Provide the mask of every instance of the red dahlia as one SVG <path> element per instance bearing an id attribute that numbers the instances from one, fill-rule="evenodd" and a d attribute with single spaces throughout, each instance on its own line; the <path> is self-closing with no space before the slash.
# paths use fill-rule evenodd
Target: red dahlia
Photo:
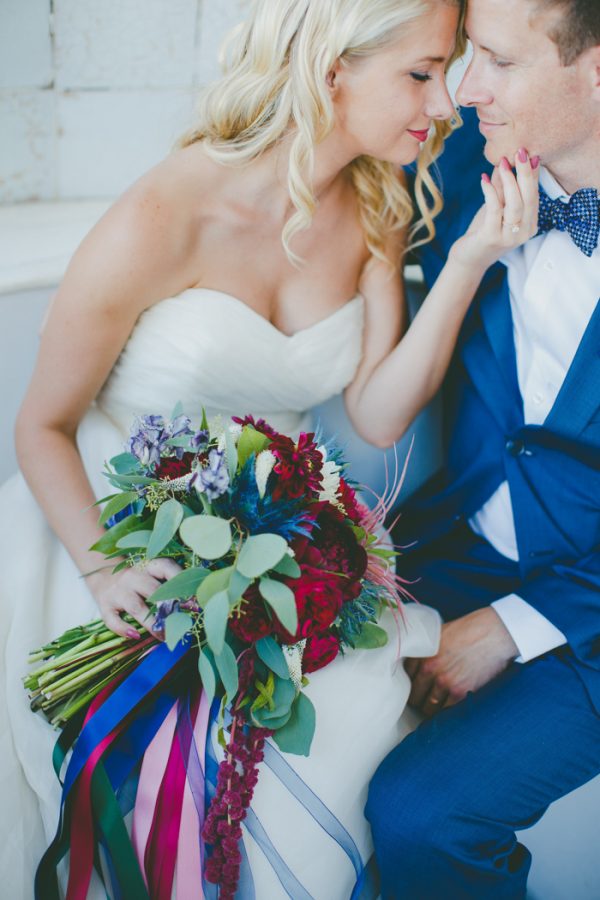
<path id="1" fill-rule="evenodd" d="M 269 448 L 278 460 L 273 469 L 278 477 L 272 497 L 276 500 L 286 497 L 292 499 L 296 499 L 302 496 L 316 496 L 320 493 L 322 482 L 322 470 L 323 458 L 314 441 L 314 433 L 301 433 L 296 444 L 288 437 L 281 435 L 274 438 Z"/>

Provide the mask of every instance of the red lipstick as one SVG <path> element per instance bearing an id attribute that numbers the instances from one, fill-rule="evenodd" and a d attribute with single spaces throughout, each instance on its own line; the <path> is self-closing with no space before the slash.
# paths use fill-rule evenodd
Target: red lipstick
<path id="1" fill-rule="evenodd" d="M 408 130 L 408 133 L 415 137 L 422 144 L 427 138 L 429 133 L 429 129 L 425 129 L 417 131 L 413 130 Z"/>

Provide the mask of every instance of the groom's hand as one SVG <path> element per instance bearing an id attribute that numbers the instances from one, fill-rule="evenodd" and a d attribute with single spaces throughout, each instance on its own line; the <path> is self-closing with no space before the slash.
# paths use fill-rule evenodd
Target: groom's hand
<path id="1" fill-rule="evenodd" d="M 439 651 L 436 656 L 422 659 L 406 659 L 405 668 L 412 680 L 412 688 L 408 703 L 427 716 L 431 716 L 446 706 L 452 705 L 463 699 L 468 692 L 475 691 L 502 672 L 519 651 L 504 624 L 492 607 L 484 607 L 456 620 L 443 625 Z"/>

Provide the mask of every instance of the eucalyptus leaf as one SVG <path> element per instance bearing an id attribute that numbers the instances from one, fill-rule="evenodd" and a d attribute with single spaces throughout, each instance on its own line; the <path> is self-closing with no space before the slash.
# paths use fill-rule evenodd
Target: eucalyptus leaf
<path id="1" fill-rule="evenodd" d="M 209 570 L 199 567 L 194 567 L 186 569 L 163 583 L 148 599 L 149 603 L 161 601 L 174 598 L 183 599 L 187 599 L 194 596 L 200 584 L 209 576 Z"/>
<path id="2" fill-rule="evenodd" d="M 273 569 L 274 572 L 292 578 L 299 578 L 301 575 L 301 568 L 294 558 L 287 553 L 285 553 L 281 560 Z"/>
<path id="3" fill-rule="evenodd" d="M 214 660 L 211 650 L 207 648 L 200 651 L 198 662 L 198 667 L 203 689 L 206 695 L 209 706 L 211 705 L 215 695 L 217 683 L 213 660 Z"/>
<path id="4" fill-rule="evenodd" d="M 231 526 L 228 520 L 208 515 L 199 515 L 187 518 L 181 523 L 180 534 L 183 541 L 200 557 L 207 560 L 218 559 L 224 556 L 231 549 L 232 537 Z"/>
<path id="5" fill-rule="evenodd" d="M 237 444 L 237 453 L 240 470 L 252 454 L 258 455 L 263 450 L 267 447 L 270 442 L 269 438 L 249 425 L 243 428 Z"/>
<path id="6" fill-rule="evenodd" d="M 172 539 L 176 533 L 183 520 L 183 509 L 180 503 L 174 499 L 169 499 L 159 507 L 156 516 L 151 538 L 148 544 L 147 551 L 148 560 L 156 558 Z"/>
<path id="7" fill-rule="evenodd" d="M 137 549 L 144 549 L 147 547 L 152 535 L 152 531 L 148 530 L 139 530 L 125 535 L 117 541 L 116 546 L 117 548 L 122 550 Z"/>
<path id="8" fill-rule="evenodd" d="M 236 604 L 252 582 L 252 579 L 248 578 L 235 569 L 234 569 L 231 575 L 228 590 L 231 604 Z"/>
<path id="9" fill-rule="evenodd" d="M 200 584 L 197 590 L 196 595 L 199 605 L 205 607 L 212 596 L 219 592 L 226 591 L 229 585 L 233 570 L 232 566 L 213 571 L 208 574 Z"/>
<path id="10" fill-rule="evenodd" d="M 216 658 L 222 651 L 224 646 L 226 629 L 229 613 L 229 599 L 226 591 L 222 591 L 212 596 L 204 610 L 204 627 L 208 643 Z"/>
<path id="11" fill-rule="evenodd" d="M 139 469 L 140 463 L 137 457 L 128 452 L 124 452 L 110 459 L 109 463 L 116 473 L 121 475 L 130 474 Z"/>
<path id="12" fill-rule="evenodd" d="M 365 622 L 362 627 L 361 632 L 357 637 L 352 639 L 353 646 L 357 649 L 376 649 L 385 646 L 388 642 L 388 634 L 384 629 L 372 622 Z"/>
<path id="13" fill-rule="evenodd" d="M 137 485 L 146 486 L 154 483 L 155 479 L 150 478 L 142 475 L 123 475 L 111 473 L 106 476 L 110 482 L 116 486 L 122 488 L 128 488 Z"/>
<path id="14" fill-rule="evenodd" d="M 173 421 L 183 415 L 184 415 L 184 408 L 182 402 L 178 401 L 174 407 L 172 411 L 170 416 L 170 420 Z"/>
<path id="15" fill-rule="evenodd" d="M 238 467 L 238 454 L 234 438 L 227 424 L 224 431 L 225 437 L 225 450 L 228 469 L 230 479 L 233 480 Z"/>
<path id="16" fill-rule="evenodd" d="M 117 541 L 125 535 L 138 529 L 142 526 L 142 521 L 140 516 L 132 515 L 118 522 L 104 533 L 102 536 L 90 549 L 107 555 L 115 552 L 117 548 Z"/>
<path id="17" fill-rule="evenodd" d="M 298 627 L 298 617 L 295 596 L 292 590 L 285 584 L 276 580 L 262 577 L 259 583 L 259 590 L 262 596 L 270 606 L 285 629 L 291 634 L 295 634 Z"/>
<path id="18" fill-rule="evenodd" d="M 193 623 L 193 618 L 189 614 L 179 611 L 175 611 L 168 616 L 165 620 L 165 641 L 170 650 L 174 650 L 177 645 L 191 630 Z"/>
<path id="19" fill-rule="evenodd" d="M 276 674 L 281 678 L 285 680 L 290 678 L 288 666 L 283 652 L 280 646 L 272 636 L 267 636 L 256 642 L 256 648 L 259 658 Z"/>
<path id="20" fill-rule="evenodd" d="M 283 679 L 276 675 L 274 678 L 275 685 L 272 700 L 274 705 L 272 710 L 268 705 L 264 707 L 265 711 L 263 718 L 266 722 L 269 719 L 276 719 L 289 712 L 296 696 L 296 689 L 290 679 Z"/>
<path id="21" fill-rule="evenodd" d="M 288 547 L 286 540 L 278 535 L 268 533 L 249 536 L 244 543 L 237 562 L 237 569 L 244 575 L 252 579 L 258 577 L 271 569 L 280 562 Z"/>
<path id="22" fill-rule="evenodd" d="M 303 693 L 299 693 L 292 707 L 291 715 L 285 724 L 274 732 L 273 738 L 281 751 L 298 755 L 308 756 L 314 735 L 316 723 L 316 715 L 314 706 L 308 697 Z"/>
<path id="23" fill-rule="evenodd" d="M 292 707 L 281 715 L 276 717 L 268 715 L 268 707 L 262 707 L 262 708 L 250 711 L 250 715 L 252 720 L 255 725 L 262 728 L 267 728 L 275 731 L 274 739 L 278 729 L 283 728 L 292 716 Z"/>
<path id="24" fill-rule="evenodd" d="M 120 512 L 138 499 L 138 493 L 134 491 L 115 494 L 106 504 L 99 519 L 99 524 L 104 525 L 114 515 Z"/>
<path id="25" fill-rule="evenodd" d="M 221 653 L 215 656 L 214 660 L 225 689 L 229 701 L 231 701 L 237 692 L 239 683 L 238 676 L 238 667 L 235 655 L 229 644 L 225 641 Z"/>

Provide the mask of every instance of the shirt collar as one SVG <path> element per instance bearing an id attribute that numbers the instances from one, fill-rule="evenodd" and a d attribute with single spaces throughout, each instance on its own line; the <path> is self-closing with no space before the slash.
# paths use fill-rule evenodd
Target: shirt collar
<path id="1" fill-rule="evenodd" d="M 540 169 L 539 184 L 548 197 L 552 200 L 560 199 L 566 202 L 570 199 L 570 195 L 566 192 L 550 172 L 548 169 L 542 166 Z"/>

